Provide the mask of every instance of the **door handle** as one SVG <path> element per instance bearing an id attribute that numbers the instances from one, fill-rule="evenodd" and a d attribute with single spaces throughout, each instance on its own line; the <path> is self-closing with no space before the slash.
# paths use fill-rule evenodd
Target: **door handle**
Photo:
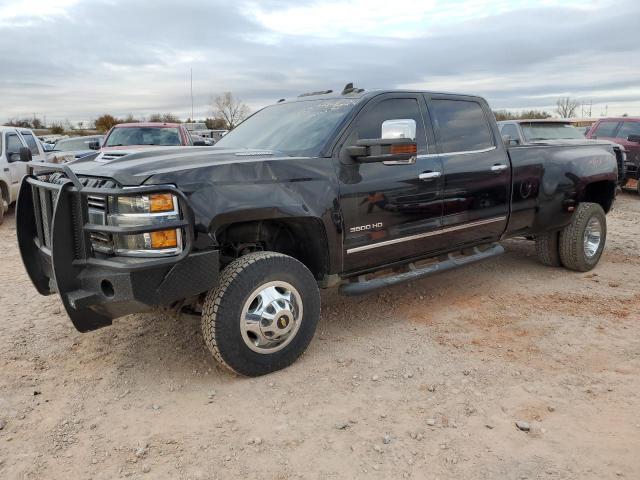
<path id="1" fill-rule="evenodd" d="M 508 168 L 508 166 L 504 164 L 496 164 L 491 167 L 491 171 L 495 173 L 500 173 Z"/>
<path id="2" fill-rule="evenodd" d="M 442 173 L 438 171 L 434 171 L 430 172 L 425 172 L 418 175 L 419 180 L 427 181 L 435 179 L 441 177 Z"/>

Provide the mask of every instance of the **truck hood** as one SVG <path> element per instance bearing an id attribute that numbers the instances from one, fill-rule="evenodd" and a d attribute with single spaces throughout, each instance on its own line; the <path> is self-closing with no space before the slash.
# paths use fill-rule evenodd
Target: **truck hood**
<path id="1" fill-rule="evenodd" d="M 293 158 L 274 151 L 241 149 L 229 149 L 209 146 L 205 147 L 157 147 L 151 150 L 132 152 L 119 157 L 105 159 L 103 155 L 92 159 L 79 159 L 68 164 L 76 175 L 84 176 L 112 178 L 124 186 L 131 186 L 140 185 L 153 176 L 194 170 L 217 165 L 261 162 L 267 160 L 291 159 Z"/>

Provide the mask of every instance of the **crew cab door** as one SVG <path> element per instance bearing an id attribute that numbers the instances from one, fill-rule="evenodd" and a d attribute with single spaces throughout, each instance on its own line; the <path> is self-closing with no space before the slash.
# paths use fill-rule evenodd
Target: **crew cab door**
<path id="1" fill-rule="evenodd" d="M 473 97 L 438 95 L 425 96 L 435 135 L 439 156 L 442 162 L 444 174 L 443 229 L 450 246 L 460 246 L 471 243 L 497 240 L 505 230 L 508 218 L 511 187 L 511 164 L 495 123 L 489 116 L 490 110 L 485 102 Z"/>
<path id="2" fill-rule="evenodd" d="M 441 160 L 435 155 L 427 155 L 434 152 L 433 135 L 423 117 L 425 106 L 424 99 L 418 94 L 395 93 L 377 96 L 370 100 L 358 114 L 342 137 L 335 151 L 334 160 L 338 173 L 343 223 L 344 271 L 363 270 L 423 254 L 438 249 L 438 243 L 428 236 L 441 228 L 443 184 Z M 366 163 L 354 162 L 344 157 L 346 147 L 354 145 L 361 139 L 380 139 L 391 120 L 409 120 L 415 124 L 415 137 L 418 154 L 409 161 Z"/>

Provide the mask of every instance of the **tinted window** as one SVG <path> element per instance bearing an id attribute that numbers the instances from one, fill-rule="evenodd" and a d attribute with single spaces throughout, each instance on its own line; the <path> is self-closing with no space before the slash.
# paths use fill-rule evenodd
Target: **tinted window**
<path id="1" fill-rule="evenodd" d="M 623 122 L 616 136 L 618 138 L 622 138 L 626 139 L 629 135 L 640 135 L 640 122 L 635 122 L 627 121 Z"/>
<path id="2" fill-rule="evenodd" d="M 442 153 L 460 152 L 486 149 L 494 146 L 491 130 L 480 105 L 476 102 L 455 100 L 433 100 L 431 104 L 431 111 L 436 133 L 436 138 Z"/>
<path id="3" fill-rule="evenodd" d="M 19 153 L 21 148 L 24 146 L 18 137 L 17 134 L 9 134 L 6 136 L 7 146 L 7 153 Z"/>
<path id="4" fill-rule="evenodd" d="M 619 122 L 612 122 L 606 121 L 598 124 L 598 125 L 594 133 L 595 136 L 606 137 L 613 137 L 616 128 Z"/>
<path id="5" fill-rule="evenodd" d="M 556 122 L 551 122 L 545 123 L 543 122 L 527 123 L 521 124 L 522 131 L 527 141 L 529 141 L 563 139 L 584 139 L 584 134 L 573 125 Z"/>
<path id="6" fill-rule="evenodd" d="M 319 154 L 320 150 L 326 143 L 341 121 L 354 105 L 354 100 L 339 99 L 313 100 L 276 104 L 265 108 L 250 117 L 224 136 L 215 146 L 230 148 L 269 150 L 280 151 L 290 155 L 315 156 Z"/>
<path id="7" fill-rule="evenodd" d="M 55 149 L 61 151 L 77 151 L 90 150 L 89 143 L 96 141 L 100 142 L 100 137 L 79 137 L 81 138 L 76 138 L 59 140 L 55 145 Z"/>
<path id="8" fill-rule="evenodd" d="M 423 123 L 417 99 L 407 98 L 390 98 L 379 102 L 368 108 L 360 115 L 346 143 L 353 144 L 360 139 L 380 139 L 382 136 L 382 125 L 384 121 L 396 119 L 413 119 L 416 123 L 416 140 L 419 151 L 426 149 L 426 137 Z"/>
<path id="9" fill-rule="evenodd" d="M 520 138 L 518 130 L 516 126 L 512 124 L 507 124 L 509 125 L 504 125 L 502 126 L 501 135 L 504 136 L 508 136 L 511 138 L 509 139 L 520 141 Z"/>
<path id="10" fill-rule="evenodd" d="M 176 146 L 181 146 L 181 142 L 178 128 L 126 127 L 116 127 L 109 136 L 106 143 L 105 147 L 122 146 L 145 145 Z"/>
<path id="11" fill-rule="evenodd" d="M 30 133 L 22 133 L 22 135 L 28 146 L 33 156 L 34 155 L 39 155 L 39 152 L 36 141 L 32 134 Z"/>

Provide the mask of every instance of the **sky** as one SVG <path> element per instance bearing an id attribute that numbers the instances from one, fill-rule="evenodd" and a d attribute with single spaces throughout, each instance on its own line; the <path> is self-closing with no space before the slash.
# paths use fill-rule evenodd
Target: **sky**
<path id="1" fill-rule="evenodd" d="M 310 0 L 178 0 L 0 0 L 0 121 L 36 116 L 52 121 L 87 122 L 104 113 L 142 117 L 155 113 L 171 112 L 185 119 L 191 115 L 190 74 L 192 69 L 195 118 L 210 117 L 212 96 L 229 90 L 255 110 L 282 98 L 310 91 L 341 88 L 349 81 L 362 88 L 410 88 L 484 95 L 494 109 L 544 109 L 552 113 L 558 97 L 569 96 L 591 106 L 592 115 L 640 115 L 640 43 L 637 38 L 640 15 L 640 0 L 349 0 L 314 1 Z"/>

